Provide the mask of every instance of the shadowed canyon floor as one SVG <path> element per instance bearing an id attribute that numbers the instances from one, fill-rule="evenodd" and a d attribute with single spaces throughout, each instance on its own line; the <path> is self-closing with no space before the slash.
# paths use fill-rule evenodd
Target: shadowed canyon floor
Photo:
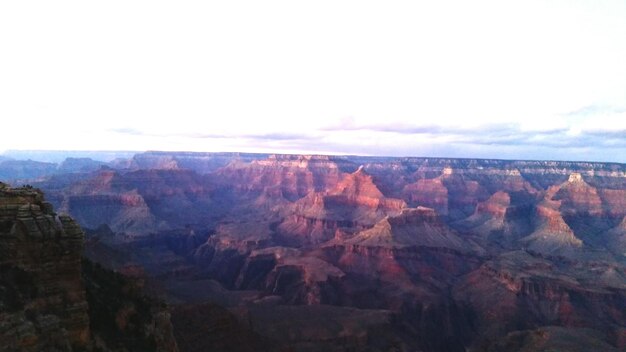
<path id="1" fill-rule="evenodd" d="M 106 163 L 87 159 L 72 159 L 60 164 L 12 161 L 0 162 L 0 176 L 14 185 L 28 184 L 41 189 L 58 212 L 70 214 L 86 231 L 83 255 L 137 283 L 148 296 L 168 303 L 178 347 L 181 351 L 453 351 L 626 350 L 626 165 L 602 163 L 380 157 L 148 152 Z M 88 295 L 95 288 L 88 283 Z"/>

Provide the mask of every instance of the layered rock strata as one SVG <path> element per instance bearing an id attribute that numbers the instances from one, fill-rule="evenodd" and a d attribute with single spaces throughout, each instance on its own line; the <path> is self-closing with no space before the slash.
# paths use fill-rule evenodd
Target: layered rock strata
<path id="1" fill-rule="evenodd" d="M 138 286 L 120 275 L 81 259 L 84 240 L 84 233 L 78 224 L 67 215 L 56 215 L 51 204 L 45 201 L 42 192 L 30 187 L 10 188 L 0 182 L 0 351 L 147 351 L 178 352 L 167 310 L 158 302 L 148 299 L 140 290 Z"/>
<path id="2" fill-rule="evenodd" d="M 57 216 L 38 190 L 27 188 L 10 189 L 2 185 L 0 191 L 0 347 L 10 351 L 30 351 L 83 349 L 89 346 L 90 335 L 88 309 L 84 287 L 80 279 L 81 271 L 81 250 L 83 243 L 83 233 L 79 226 L 68 216 Z"/>

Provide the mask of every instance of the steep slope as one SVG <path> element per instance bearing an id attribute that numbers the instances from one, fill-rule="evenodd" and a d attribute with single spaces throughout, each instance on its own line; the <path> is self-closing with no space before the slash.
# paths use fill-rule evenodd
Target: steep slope
<path id="1" fill-rule="evenodd" d="M 82 279 L 85 284 L 86 296 L 89 307 L 89 324 L 91 329 L 94 350 L 128 352 L 139 351 L 178 352 L 177 342 L 174 337 L 168 309 L 160 302 L 146 296 L 137 282 L 118 273 L 113 272 L 87 260 L 82 260 Z"/>
<path id="2" fill-rule="evenodd" d="M 123 232 L 134 237 L 163 230 L 182 227 L 189 224 L 197 224 L 210 211 L 217 213 L 224 210 L 224 206 L 214 207 L 211 197 L 212 189 L 205 177 L 188 170 L 139 170 L 131 172 L 123 172 L 110 169 L 102 169 L 83 180 L 75 183 L 61 192 L 55 192 L 61 210 L 69 212 L 86 227 L 94 229 L 103 224 L 107 224 L 114 232 Z"/>
<path id="3" fill-rule="evenodd" d="M 523 192 L 510 192 L 498 191 L 485 201 L 477 204 L 476 209 L 472 215 L 465 219 L 453 224 L 455 228 L 476 238 L 477 241 L 486 248 L 492 251 L 499 252 L 506 249 L 516 248 L 518 245 L 517 241 L 521 238 L 533 233 L 534 228 L 532 223 L 534 211 L 534 195 Z"/>
<path id="4" fill-rule="evenodd" d="M 106 163 L 101 161 L 94 160 L 90 158 L 82 158 L 68 157 L 62 162 L 58 165 L 57 173 L 85 173 L 97 171 L 97 170 L 106 165 Z"/>
<path id="5" fill-rule="evenodd" d="M 474 213 L 470 216 L 456 224 L 459 228 L 478 235 L 482 238 L 487 238 L 496 232 L 503 233 L 507 224 L 506 217 L 507 213 L 511 208 L 511 197 L 509 193 L 502 191 L 498 191 L 485 201 L 477 204 Z"/>
<path id="6" fill-rule="evenodd" d="M 71 213 L 84 227 L 95 228 L 105 223 L 116 232 L 127 232 L 133 234 L 137 234 L 154 231 L 158 228 L 157 221 L 151 212 L 144 198 L 134 189 L 130 189 L 122 186 L 123 175 L 116 171 L 109 169 L 101 169 L 90 177 L 74 184 L 63 192 L 57 193 L 60 199 L 59 204 L 60 211 Z"/>
<path id="7" fill-rule="evenodd" d="M 579 238 L 584 241 L 587 246 L 602 247 L 606 246 L 606 241 L 600 234 L 617 225 L 623 216 L 619 210 L 620 206 L 610 194 L 616 192 L 608 190 L 602 191 L 586 182 L 584 177 L 579 173 L 572 173 L 567 182 L 561 184 L 559 190 L 552 199 L 556 200 L 561 202 L 560 211 L 564 219 L 568 225 Z M 605 206 L 608 200 L 614 205 L 607 209 L 613 209 L 608 212 Z M 607 197 L 603 200 L 600 195 Z"/>
<path id="8" fill-rule="evenodd" d="M 624 266 L 594 261 L 570 261 L 566 260 L 554 261 L 540 255 L 522 251 L 506 253 L 483 264 L 479 269 L 472 272 L 454 286 L 453 291 L 456 300 L 470 306 L 476 314 L 474 322 L 478 335 L 487 340 L 510 331 L 532 329 L 544 326 L 553 325 L 568 327 L 585 327 L 601 330 L 614 335 L 619 334 L 626 318 L 624 304 L 626 297 L 626 275 Z M 603 340 L 610 340 L 610 336 L 605 336 Z M 481 344 L 480 339 L 476 343 Z"/>
<path id="9" fill-rule="evenodd" d="M 84 234 L 80 227 L 68 216 L 55 214 L 50 203 L 46 202 L 41 191 L 27 187 L 12 189 L 0 183 L 0 349 L 4 351 L 81 351 L 86 350 L 113 351 L 126 351 L 149 350 L 166 352 L 177 351 L 176 343 L 173 337 L 168 313 L 156 302 L 147 301 L 140 292 L 127 289 L 134 285 L 117 274 L 81 261 Z"/>
<path id="10" fill-rule="evenodd" d="M 362 167 L 356 171 L 346 175 L 333 189 L 323 192 L 313 192 L 294 203 L 292 207 L 287 210 L 288 215 L 278 227 L 277 231 L 285 241 L 299 245 L 320 243 L 340 235 L 342 231 L 352 232 L 372 226 L 378 221 L 388 214 L 398 214 L 406 205 L 405 201 L 385 197 L 374 183 L 372 177 L 365 172 Z"/>
<path id="11" fill-rule="evenodd" d="M 339 182 L 345 170 L 355 169 L 353 165 L 348 160 L 326 156 L 306 155 L 270 155 L 266 160 L 254 160 L 248 163 L 237 159 L 215 173 L 216 182 L 233 188 L 237 191 L 255 197 L 267 189 L 274 193 L 279 193 L 287 200 L 294 201 L 311 192 L 317 192 L 333 188 Z"/>
<path id="12" fill-rule="evenodd" d="M 405 209 L 397 216 L 386 217 L 370 229 L 362 231 L 353 237 L 345 241 L 346 244 L 373 247 L 383 247 L 398 248 L 416 246 L 449 248 L 455 250 L 464 251 L 470 247 L 456 234 L 439 220 L 434 210 L 422 207 L 412 209 Z"/>
<path id="13" fill-rule="evenodd" d="M 609 250 L 624 259 L 626 259 L 626 216 L 620 224 L 603 235 L 606 239 L 608 246 Z"/>
<path id="14" fill-rule="evenodd" d="M 41 192 L 28 188 L 11 189 L 0 183 L 0 346 L 9 351 L 40 351 L 50 349 L 67 350 L 87 348 L 90 343 L 90 335 L 88 309 L 84 287 L 80 279 L 80 255 L 83 242 L 83 232 L 73 220 L 66 216 L 56 216 L 50 204 L 45 202 Z"/>
<path id="15" fill-rule="evenodd" d="M 376 277 L 410 287 L 417 281 L 427 282 L 436 286 L 444 285 L 454 277 L 463 274 L 476 267 L 480 257 L 485 254 L 483 249 L 459 236 L 457 232 L 447 226 L 433 209 L 419 207 L 414 209 L 404 209 L 400 214 L 386 217 L 381 220 L 373 227 L 362 231 L 347 239 L 335 239 L 325 244 L 322 250 L 326 259 L 345 272 L 363 274 L 376 273 Z"/>
<path id="16" fill-rule="evenodd" d="M 583 248 L 583 241 L 577 237 L 564 219 L 560 211 L 561 204 L 561 200 L 554 200 L 554 196 L 561 188 L 558 186 L 552 186 L 546 193 L 545 197 L 542 202 L 537 205 L 534 220 L 534 232 L 520 240 L 520 241 L 527 249 L 541 253 L 569 255 Z"/>
<path id="17" fill-rule="evenodd" d="M 551 351 L 585 352 L 592 351 L 617 352 L 621 350 L 603 340 L 607 337 L 601 332 L 593 329 L 575 328 L 565 328 L 553 326 L 548 326 L 533 330 L 517 331 L 509 333 L 504 337 L 486 347 L 479 348 L 478 352 L 518 352 Z"/>
<path id="18" fill-rule="evenodd" d="M 261 219 L 253 218 L 227 224 L 222 224 L 217 227 L 215 233 L 208 238 L 206 242 L 198 247 L 193 253 L 193 258 L 195 262 L 201 266 L 201 270 L 208 273 L 212 277 L 218 279 L 228 287 L 233 287 L 246 258 L 253 250 L 265 247 L 271 247 L 274 243 L 268 222 Z"/>
<path id="19" fill-rule="evenodd" d="M 435 209 L 440 215 L 448 215 L 448 190 L 443 183 L 441 177 L 430 179 L 420 179 L 413 183 L 404 186 L 403 191 L 403 199 L 405 199 L 410 206 L 423 206 Z"/>
<path id="20" fill-rule="evenodd" d="M 621 164 L 569 162 L 426 158 L 401 158 L 151 152 L 109 165 L 116 170 L 100 170 L 101 175 L 69 174 L 42 182 L 54 193 L 53 201 L 61 204 L 66 196 L 86 197 L 69 209 L 81 219 L 104 219 L 114 229 L 89 238 L 89 256 L 127 272 L 136 272 L 156 287 L 164 286 L 171 303 L 182 304 L 178 322 L 184 325 L 188 317 L 194 321 L 177 333 L 200 346 L 218 346 L 228 351 L 232 333 L 243 328 L 252 334 L 242 339 L 247 347 L 257 333 L 297 351 L 330 350 L 470 351 L 492 348 L 561 348 L 567 339 L 579 346 L 624 349 L 626 338 L 624 315 L 626 185 L 626 166 Z M 201 316 L 215 311 L 211 303 L 224 304 L 238 319 L 224 311 L 211 318 Z M 119 232 L 134 230 L 141 236 L 125 237 Z M 214 332 L 223 337 L 202 335 Z"/>
<path id="21" fill-rule="evenodd" d="M 244 163 L 268 158 L 268 154 L 232 153 L 215 153 L 193 152 L 178 152 L 151 151 L 137 154 L 128 159 L 118 159 L 116 165 L 120 168 L 133 170 L 180 169 L 192 170 L 199 174 L 206 174 L 217 170 L 226 166 L 234 160 L 237 160 Z"/>
<path id="22" fill-rule="evenodd" d="M 53 174 L 57 170 L 57 165 L 53 163 L 33 161 L 31 160 L 7 160 L 3 161 L 0 161 L 0 180 L 26 182 L 28 182 L 47 175 Z"/>
<path id="23" fill-rule="evenodd" d="M 572 173 L 569 177 L 567 182 L 563 183 L 558 191 L 553 197 L 554 200 L 562 200 L 562 205 L 561 210 L 565 215 L 569 215 L 573 213 L 583 213 L 590 215 L 598 215 L 603 212 L 602 201 L 598 193 L 597 189 L 588 184 L 580 173 Z"/>
<path id="24" fill-rule="evenodd" d="M 461 219 L 471 214 L 474 210 L 477 203 L 485 200 L 489 197 L 489 193 L 483 184 L 474 179 L 469 177 L 461 170 L 450 167 L 446 167 L 442 171 L 441 179 L 443 184 L 448 190 L 449 197 L 448 204 L 448 216 L 452 219 Z"/>
<path id="25" fill-rule="evenodd" d="M 236 316 L 224 308 L 211 303 L 191 305 L 181 305 L 173 308 L 172 319 L 175 326 L 174 332 L 179 342 L 180 350 L 187 352 L 250 352 L 265 351 L 288 352 L 288 349 L 281 348 L 267 338 L 264 338 L 252 331 L 251 327 L 238 321 Z"/>

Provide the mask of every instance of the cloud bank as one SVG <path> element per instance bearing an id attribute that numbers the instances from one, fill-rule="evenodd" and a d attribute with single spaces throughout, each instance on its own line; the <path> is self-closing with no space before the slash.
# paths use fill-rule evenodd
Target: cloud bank
<path id="1" fill-rule="evenodd" d="M 142 0 L 92 3 L 69 0 L 33 2 L 4 1 L 0 3 L 0 113 L 3 132 L 0 149 L 125 150 L 176 150 L 351 153 L 358 154 L 626 161 L 626 20 L 626 2 L 618 0 L 599 1 L 531 0 L 516 3 L 490 0 L 411 2 L 318 1 L 308 4 L 286 0 L 170 3 Z"/>
<path id="2" fill-rule="evenodd" d="M 554 159 L 591 161 L 596 160 L 622 162 L 626 151 L 626 130 L 619 125 L 601 125 L 591 122 L 598 119 L 596 112 L 602 111 L 604 118 L 616 121 L 626 118 L 626 111 L 616 108 L 587 107 L 569 115 L 576 116 L 589 116 L 565 127 L 538 129 L 526 129 L 522 124 L 508 123 L 498 123 L 463 126 L 421 125 L 406 123 L 372 124 L 360 123 L 354 119 L 345 119 L 320 128 L 292 133 L 283 132 L 269 133 L 233 133 L 227 134 L 213 133 L 181 132 L 153 134 L 130 129 L 113 129 L 112 133 L 128 137 L 155 138 L 162 140 L 180 140 L 191 146 L 218 145 L 224 150 L 235 150 L 276 152 L 350 154 L 405 156 L 473 157 L 526 159 Z"/>

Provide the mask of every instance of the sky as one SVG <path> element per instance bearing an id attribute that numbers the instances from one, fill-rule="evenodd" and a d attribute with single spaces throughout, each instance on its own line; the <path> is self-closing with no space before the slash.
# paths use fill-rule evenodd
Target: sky
<path id="1" fill-rule="evenodd" d="M 444 1 L 324 1 L 235 1 L 57 1 L 1 1 L 0 11 L 0 150 L 161 150 L 258 152 L 611 161 L 626 163 L 626 1 L 554 1 Z"/>

